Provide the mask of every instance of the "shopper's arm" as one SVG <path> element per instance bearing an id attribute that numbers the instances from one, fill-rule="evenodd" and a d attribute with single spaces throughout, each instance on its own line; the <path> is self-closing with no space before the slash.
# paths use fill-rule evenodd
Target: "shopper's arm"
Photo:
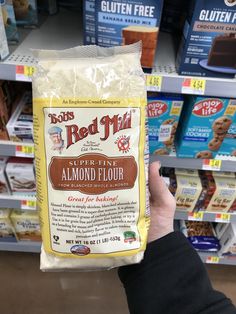
<path id="1" fill-rule="evenodd" d="M 155 163 L 150 166 L 150 173 L 149 180 L 151 196 L 151 222 L 148 239 L 150 243 L 148 244 L 143 261 L 138 265 L 124 266 L 119 269 L 119 276 L 124 285 L 131 314 L 153 314 L 151 313 L 170 314 L 231 314 L 236 313 L 236 310 L 229 299 L 222 294 L 213 290 L 205 268 L 199 257 L 186 238 L 180 232 L 173 232 L 173 220 L 175 208 L 175 203 L 174 199 L 167 189 L 163 180 L 158 174 L 159 164 Z"/>

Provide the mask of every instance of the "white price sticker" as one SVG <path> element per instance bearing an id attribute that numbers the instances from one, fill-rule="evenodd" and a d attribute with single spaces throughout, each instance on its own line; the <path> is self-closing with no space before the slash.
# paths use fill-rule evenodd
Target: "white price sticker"
<path id="1" fill-rule="evenodd" d="M 159 131 L 159 142 L 163 142 L 168 140 L 172 137 L 171 136 L 172 125 L 161 125 Z"/>

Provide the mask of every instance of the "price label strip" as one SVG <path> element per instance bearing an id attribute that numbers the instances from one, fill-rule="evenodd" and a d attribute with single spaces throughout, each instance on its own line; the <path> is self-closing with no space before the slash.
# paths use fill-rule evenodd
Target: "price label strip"
<path id="1" fill-rule="evenodd" d="M 202 171 L 203 170 L 220 171 L 221 169 L 222 162 L 221 160 L 209 159 L 203 159 L 202 167 Z"/>
<path id="2" fill-rule="evenodd" d="M 187 78 L 183 81 L 182 85 L 182 89 L 181 92 L 187 94 L 191 94 L 204 95 L 205 93 L 206 84 L 206 80 L 204 79 Z"/>
<path id="3" fill-rule="evenodd" d="M 204 216 L 204 212 L 190 212 L 188 215 L 188 220 L 195 221 L 203 221 Z"/>
<path id="4" fill-rule="evenodd" d="M 16 147 L 15 156 L 20 157 L 24 157 L 33 158 L 34 156 L 34 147 L 32 146 L 17 145 Z"/>
<path id="5" fill-rule="evenodd" d="M 160 92 L 162 87 L 162 78 L 161 76 L 153 75 L 148 75 L 146 76 L 146 80 L 147 90 L 149 91 L 153 91 Z"/>
<path id="6" fill-rule="evenodd" d="M 215 222 L 221 222 L 226 223 L 230 222 L 231 215 L 228 213 L 218 213 L 220 214 L 216 214 L 215 217 Z"/>
<path id="7" fill-rule="evenodd" d="M 36 200 L 21 200 L 21 209 L 26 210 L 36 210 Z"/>
<path id="8" fill-rule="evenodd" d="M 206 263 L 213 264 L 218 264 L 220 260 L 221 259 L 217 256 L 208 256 L 206 260 Z"/>
<path id="9" fill-rule="evenodd" d="M 16 67 L 16 80 L 19 81 L 31 82 L 32 80 L 32 75 L 34 74 L 35 70 L 35 68 L 31 66 L 19 65 L 17 66 Z"/>

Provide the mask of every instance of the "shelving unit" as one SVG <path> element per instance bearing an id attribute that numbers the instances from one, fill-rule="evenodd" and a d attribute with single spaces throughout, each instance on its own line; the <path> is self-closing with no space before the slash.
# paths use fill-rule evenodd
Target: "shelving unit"
<path id="1" fill-rule="evenodd" d="M 4 141 L 0 141 L 0 155 L 3 156 L 11 156 L 20 157 L 33 158 L 34 156 L 34 145 L 32 144 L 18 142 Z"/>
<path id="2" fill-rule="evenodd" d="M 220 213 L 200 212 L 196 213 L 196 215 L 193 214 L 195 213 L 189 213 L 185 211 L 181 211 L 177 209 L 175 213 L 175 219 L 178 220 L 187 220 L 200 221 L 219 222 L 225 223 L 234 222 L 235 224 L 236 220 L 236 213 Z"/>
<path id="3" fill-rule="evenodd" d="M 0 242 L 0 251 L 6 251 L 23 252 L 36 253 L 40 253 L 41 249 L 41 243 L 39 242 L 26 242 L 20 241 L 22 242 Z"/>
<path id="4" fill-rule="evenodd" d="M 214 264 L 231 265 L 236 265 L 236 256 L 218 256 L 218 254 L 216 253 L 208 253 L 198 252 L 199 255 L 202 261 L 207 264 Z"/>
<path id="5" fill-rule="evenodd" d="M 26 210 L 36 210 L 36 199 L 35 195 L 0 195 L 0 208 L 10 208 Z"/>

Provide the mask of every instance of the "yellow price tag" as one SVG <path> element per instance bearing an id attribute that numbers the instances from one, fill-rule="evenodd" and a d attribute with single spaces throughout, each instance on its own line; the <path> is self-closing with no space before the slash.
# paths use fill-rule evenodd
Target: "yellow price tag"
<path id="1" fill-rule="evenodd" d="M 182 93 L 193 94 L 204 95 L 205 93 L 206 81 L 205 79 L 189 78 L 185 78 L 182 84 Z"/>
<path id="2" fill-rule="evenodd" d="M 207 256 L 206 263 L 217 264 L 219 263 L 220 259 L 218 256 L 209 256 L 208 258 Z"/>
<path id="3" fill-rule="evenodd" d="M 16 147 L 15 156 L 20 157 L 28 157 L 33 158 L 34 156 L 34 146 L 18 145 Z"/>
<path id="4" fill-rule="evenodd" d="M 202 169 L 204 170 L 219 171 L 220 171 L 222 163 L 222 160 L 210 159 L 203 159 Z"/>
<path id="5" fill-rule="evenodd" d="M 146 76 L 146 80 L 147 90 L 150 91 L 159 91 L 160 93 L 161 89 L 162 83 L 162 78 L 161 76 L 153 75 L 148 75 Z"/>
<path id="6" fill-rule="evenodd" d="M 32 76 L 34 73 L 35 72 L 35 68 L 31 66 L 24 66 L 24 75 L 29 77 L 33 77 Z"/>
<path id="7" fill-rule="evenodd" d="M 17 81 L 21 81 L 30 82 L 32 80 L 32 76 L 35 71 L 35 68 L 32 66 L 21 65 L 17 65 L 16 68 L 16 79 Z"/>
<path id="8" fill-rule="evenodd" d="M 21 209 L 28 210 L 35 210 L 36 208 L 36 200 L 22 200 L 21 203 Z"/>
<path id="9" fill-rule="evenodd" d="M 228 222 L 226 223 L 230 222 L 231 215 L 228 213 L 218 213 L 220 214 L 216 214 L 215 219 L 216 222 Z"/>
<path id="10" fill-rule="evenodd" d="M 205 213 L 200 211 L 198 212 L 189 213 L 188 218 L 188 220 L 197 221 L 203 221 L 204 214 Z"/>

